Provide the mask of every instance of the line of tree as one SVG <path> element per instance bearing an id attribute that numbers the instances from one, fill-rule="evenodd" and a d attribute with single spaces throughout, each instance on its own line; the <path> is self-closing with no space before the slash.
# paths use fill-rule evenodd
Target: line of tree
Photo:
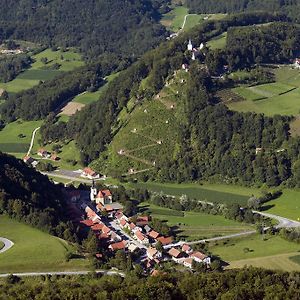
<path id="1" fill-rule="evenodd" d="M 147 278 L 141 277 L 141 269 L 137 268 L 129 273 L 125 278 L 118 276 L 103 276 L 99 275 L 79 276 L 42 276 L 33 280 L 29 279 L 24 280 L 16 276 L 10 276 L 0 281 L 0 297 L 19 300 L 32 298 L 37 299 L 89 299 L 93 300 L 100 299 L 139 299 L 143 300 L 162 299 L 174 299 L 178 300 L 197 299 L 245 299 L 249 300 L 270 299 L 300 299 L 300 283 L 299 279 L 300 273 L 296 272 L 291 273 L 285 272 L 266 270 L 251 267 L 249 268 L 230 270 L 223 272 L 200 273 L 194 274 L 190 272 L 162 272 L 157 276 L 150 276 Z M 118 261 L 123 263 L 124 259 L 118 254 Z"/>
<path id="2" fill-rule="evenodd" d="M 0 58 L 0 81 L 3 82 L 7 82 L 12 80 L 19 74 L 24 70 L 29 67 L 32 62 L 32 61 L 31 57 L 25 54 L 19 54 L 21 55 L 5 56 Z"/>

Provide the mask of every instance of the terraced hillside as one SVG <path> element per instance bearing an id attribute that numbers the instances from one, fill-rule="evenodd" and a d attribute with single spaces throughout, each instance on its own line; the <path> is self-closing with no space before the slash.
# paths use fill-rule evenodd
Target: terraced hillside
<path id="1" fill-rule="evenodd" d="M 108 148 L 107 152 L 103 155 L 93 164 L 97 169 L 105 172 L 116 171 L 122 174 L 129 173 L 137 173 L 153 169 L 156 165 L 158 156 L 162 153 L 174 153 L 176 146 L 176 142 L 178 139 L 178 127 L 183 120 L 182 108 L 183 109 L 182 101 L 185 89 L 185 83 L 189 75 L 186 71 L 181 70 L 176 72 L 170 77 L 161 91 L 151 99 L 144 99 L 140 102 L 133 97 L 129 102 L 126 109 L 121 112 L 119 118 L 120 128 Z M 147 84 L 147 79 L 141 83 L 141 88 Z M 108 155 L 108 161 L 104 160 Z"/>

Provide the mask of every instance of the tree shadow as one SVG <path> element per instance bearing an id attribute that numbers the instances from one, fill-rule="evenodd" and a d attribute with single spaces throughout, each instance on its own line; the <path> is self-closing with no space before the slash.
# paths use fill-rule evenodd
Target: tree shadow
<path id="1" fill-rule="evenodd" d="M 274 207 L 276 205 L 273 204 L 271 205 L 266 205 L 262 207 L 261 207 L 260 211 L 266 211 Z"/>

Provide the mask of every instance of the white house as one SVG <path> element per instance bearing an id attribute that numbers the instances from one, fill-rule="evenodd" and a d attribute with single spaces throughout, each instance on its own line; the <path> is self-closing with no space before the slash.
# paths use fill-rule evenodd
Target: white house
<path id="1" fill-rule="evenodd" d="M 91 169 L 92 168 L 87 167 L 83 169 L 81 176 L 87 178 L 92 179 L 96 179 L 100 178 L 100 175 Z"/>
<path id="2" fill-rule="evenodd" d="M 198 251 L 194 252 L 189 256 L 197 262 L 202 263 L 210 264 L 211 262 L 211 258 L 206 255 Z"/>

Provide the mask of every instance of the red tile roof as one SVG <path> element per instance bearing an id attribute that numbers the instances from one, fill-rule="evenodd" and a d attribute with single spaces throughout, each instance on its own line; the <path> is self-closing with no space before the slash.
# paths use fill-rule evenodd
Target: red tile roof
<path id="1" fill-rule="evenodd" d="M 191 248 L 188 244 L 184 244 L 183 246 L 182 244 L 182 251 L 186 252 L 191 250 Z"/>
<path id="2" fill-rule="evenodd" d="M 151 256 L 149 257 L 154 257 L 155 254 L 157 254 L 158 250 L 152 247 L 149 247 L 147 250 L 147 255 Z"/>
<path id="3" fill-rule="evenodd" d="M 92 220 L 83 220 L 81 221 L 80 222 L 80 223 L 90 227 L 91 226 L 94 224 Z"/>
<path id="4" fill-rule="evenodd" d="M 168 253 L 169 255 L 176 258 L 179 257 L 180 253 L 181 253 L 178 249 L 172 248 L 168 251 Z"/>
<path id="5" fill-rule="evenodd" d="M 136 235 L 137 238 L 141 241 L 142 241 L 146 238 L 143 233 L 139 232 L 141 231 L 136 231 L 135 235 Z"/>
<path id="6" fill-rule="evenodd" d="M 148 233 L 148 235 L 152 238 L 154 239 L 158 238 L 159 234 L 159 233 L 153 230 Z"/>
<path id="7" fill-rule="evenodd" d="M 130 223 L 129 226 L 132 231 L 136 226 L 134 223 Z"/>
<path id="8" fill-rule="evenodd" d="M 100 190 L 97 195 L 97 198 L 102 198 L 106 197 L 111 196 L 111 194 L 110 190 Z"/>
<path id="9" fill-rule="evenodd" d="M 198 251 L 194 252 L 189 256 L 197 258 L 201 260 L 204 260 L 207 256 L 204 254 Z"/>
<path id="10" fill-rule="evenodd" d="M 104 225 L 102 229 L 102 232 L 107 234 L 108 233 L 112 230 L 111 229 L 105 225 Z"/>
<path id="11" fill-rule="evenodd" d="M 102 258 L 104 256 L 100 253 L 97 253 L 95 254 L 96 258 Z"/>
<path id="12" fill-rule="evenodd" d="M 128 223 L 123 219 L 121 219 L 120 224 L 122 226 L 124 226 Z"/>
<path id="13" fill-rule="evenodd" d="M 110 249 L 114 251 L 117 250 L 121 250 L 126 248 L 126 241 L 119 241 L 121 242 L 114 243 L 109 246 L 109 248 L 112 248 Z"/>
<path id="14" fill-rule="evenodd" d="M 87 175 L 94 176 L 96 175 L 95 170 L 94 172 L 91 168 L 87 167 L 85 168 L 84 168 L 83 172 L 87 174 Z"/>
<path id="15" fill-rule="evenodd" d="M 102 223 L 98 223 L 94 225 L 90 228 L 95 231 L 102 230 L 102 229 L 104 226 L 104 224 Z"/>
<path id="16" fill-rule="evenodd" d="M 161 242 L 163 246 L 164 245 L 167 245 L 172 243 L 173 239 L 172 237 L 158 237 L 156 240 Z"/>
<path id="17" fill-rule="evenodd" d="M 98 239 L 109 239 L 109 237 L 107 233 L 101 233 L 98 237 Z"/>

